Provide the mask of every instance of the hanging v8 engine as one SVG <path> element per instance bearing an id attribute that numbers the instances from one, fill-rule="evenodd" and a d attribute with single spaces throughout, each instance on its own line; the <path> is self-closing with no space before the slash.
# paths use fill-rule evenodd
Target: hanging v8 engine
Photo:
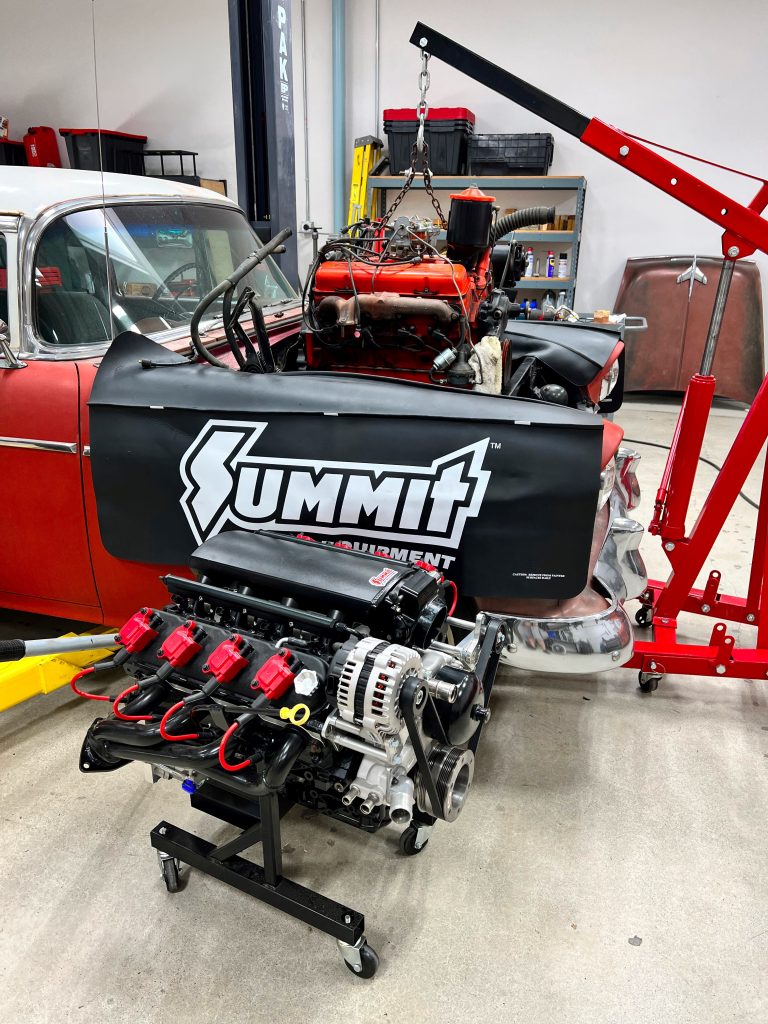
<path id="1" fill-rule="evenodd" d="M 189 562 L 199 579 L 163 578 L 173 601 L 164 609 L 141 608 L 120 630 L 121 650 L 101 668 L 121 665 L 136 681 L 114 700 L 113 716 L 96 720 L 88 731 L 80 757 L 83 772 L 111 771 L 131 760 L 151 763 L 157 776 L 181 778 L 195 805 L 239 825 L 255 815 L 265 853 L 264 886 L 292 885 L 290 912 L 298 916 L 296 886 L 269 874 L 270 857 L 279 857 L 278 797 L 282 810 L 295 802 L 371 832 L 391 822 L 404 827 L 400 849 L 411 854 L 422 848 L 436 819 L 454 821 L 463 807 L 472 779 L 476 745 L 506 633 L 503 620 L 480 614 L 475 623 L 452 623 L 469 628 L 463 644 L 448 643 L 446 585 L 437 570 L 341 547 L 267 533 L 254 534 L 234 531 L 215 537 L 198 547 Z M 324 900 L 322 920 L 316 920 L 320 896 L 307 894 L 306 918 L 340 938 L 347 962 L 364 970 L 362 918 Z M 196 848 L 177 849 L 181 860 L 193 864 Z M 174 866 L 165 854 L 164 873 L 172 889 Z M 161 850 L 172 826 L 163 826 L 156 836 Z M 227 856 L 207 852 L 202 867 Z"/>
<path id="2" fill-rule="evenodd" d="M 526 264 L 521 244 L 501 240 L 516 229 L 553 221 L 555 208 L 533 207 L 497 218 L 494 198 L 474 186 L 452 196 L 444 252 L 439 249 L 440 221 L 401 216 L 391 225 L 386 217 L 353 225 L 322 247 L 309 273 L 304 293 L 306 361 L 309 370 L 345 370 L 430 382 L 488 393 L 526 396 L 594 409 L 613 392 L 621 375 L 623 342 L 580 329 L 570 336 L 567 324 L 557 324 L 556 345 L 544 330 L 537 345 L 536 329 L 528 327 L 521 338 L 514 329 L 515 318 L 522 315 L 538 321 L 552 321 L 560 314 L 552 304 L 536 310 L 515 301 L 515 286 Z M 557 349 L 569 347 L 574 342 L 570 357 Z M 589 342 L 595 359 L 582 350 Z"/>

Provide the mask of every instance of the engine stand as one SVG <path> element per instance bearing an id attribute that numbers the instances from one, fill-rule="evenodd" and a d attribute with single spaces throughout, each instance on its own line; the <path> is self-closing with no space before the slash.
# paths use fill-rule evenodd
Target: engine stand
<path id="1" fill-rule="evenodd" d="M 347 967 L 359 977 L 371 978 L 378 967 L 378 958 L 364 938 L 364 915 L 283 877 L 280 817 L 290 808 L 280 802 L 276 793 L 259 798 L 259 819 L 233 839 L 219 846 L 164 821 L 160 822 L 150 833 L 151 846 L 158 851 L 164 881 L 170 893 L 179 891 L 178 864 L 183 863 L 204 872 L 277 909 L 336 938 Z M 261 844 L 263 866 L 244 859 L 238 855 L 255 844 Z"/>

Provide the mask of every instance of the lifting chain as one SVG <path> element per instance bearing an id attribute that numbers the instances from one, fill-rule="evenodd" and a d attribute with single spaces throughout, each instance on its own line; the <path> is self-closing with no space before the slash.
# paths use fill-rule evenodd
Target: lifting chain
<path id="1" fill-rule="evenodd" d="M 429 146 L 425 139 L 425 125 L 428 109 L 426 95 L 430 85 L 430 76 L 428 68 L 430 54 L 421 50 L 421 69 L 419 75 L 419 99 L 416 109 L 418 122 L 417 137 L 411 152 L 411 164 L 406 176 L 403 186 L 380 221 L 383 227 L 387 223 L 410 189 L 417 174 L 417 165 L 421 163 L 420 172 L 423 176 L 424 188 L 430 199 L 437 216 L 440 227 L 446 229 L 447 222 L 431 184 L 431 172 L 429 168 Z"/>

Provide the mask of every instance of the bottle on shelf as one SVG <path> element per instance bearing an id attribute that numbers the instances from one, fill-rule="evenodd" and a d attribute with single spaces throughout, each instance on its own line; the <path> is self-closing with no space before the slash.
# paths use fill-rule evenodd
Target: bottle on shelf
<path id="1" fill-rule="evenodd" d="M 535 263 L 534 276 L 538 277 L 542 275 L 540 275 L 540 258 L 536 257 Z"/>
<path id="2" fill-rule="evenodd" d="M 555 276 L 555 265 L 554 252 L 550 250 L 547 254 L 546 263 L 546 276 L 550 278 Z"/>
<path id="3" fill-rule="evenodd" d="M 567 253 L 560 252 L 557 269 L 557 276 L 561 278 L 566 278 L 568 275 L 568 268 Z"/>
<path id="4" fill-rule="evenodd" d="M 526 256 L 525 277 L 533 277 L 534 260 L 533 251 L 531 247 L 529 247 L 526 252 Z"/>
<path id="5" fill-rule="evenodd" d="M 562 290 L 558 292 L 557 299 L 557 307 L 564 306 L 566 303 L 566 290 Z"/>

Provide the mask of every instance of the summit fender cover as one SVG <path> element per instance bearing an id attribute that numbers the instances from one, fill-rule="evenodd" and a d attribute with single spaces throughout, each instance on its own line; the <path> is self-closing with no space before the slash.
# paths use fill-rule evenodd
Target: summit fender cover
<path id="1" fill-rule="evenodd" d="M 90 401 L 92 468 L 103 544 L 115 557 L 164 565 L 184 563 L 198 543 L 227 529 L 305 533 L 324 541 L 346 541 L 363 550 L 381 550 L 404 562 L 422 558 L 435 564 L 467 594 L 564 598 L 578 594 L 586 583 L 600 475 L 602 420 L 588 413 L 532 401 L 461 392 L 443 387 L 348 374 L 305 372 L 253 375 L 187 362 L 138 334 L 126 333 L 114 340 L 97 373 Z"/>
<path id="2" fill-rule="evenodd" d="M 576 386 L 585 387 L 592 382 L 608 361 L 617 344 L 621 339 L 621 330 L 613 325 L 604 325 L 516 321 L 509 322 L 503 336 L 511 344 L 516 357 L 533 356 Z"/>

